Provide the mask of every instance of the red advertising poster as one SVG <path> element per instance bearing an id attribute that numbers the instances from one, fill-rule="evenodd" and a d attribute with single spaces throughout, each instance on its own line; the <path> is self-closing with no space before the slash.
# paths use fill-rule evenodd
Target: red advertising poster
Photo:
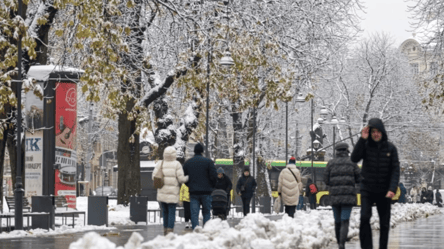
<path id="1" fill-rule="evenodd" d="M 77 162 L 76 149 L 76 135 L 77 113 L 77 87 L 75 83 L 59 82 L 56 85 L 55 127 L 56 149 L 56 164 L 60 165 L 60 169 L 56 170 L 55 183 L 55 196 L 65 196 L 70 208 L 76 208 L 76 166 Z"/>

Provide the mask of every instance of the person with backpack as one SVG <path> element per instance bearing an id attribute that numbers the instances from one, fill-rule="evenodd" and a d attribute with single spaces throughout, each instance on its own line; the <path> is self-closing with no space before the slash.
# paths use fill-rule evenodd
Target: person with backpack
<path id="1" fill-rule="evenodd" d="M 294 157 L 291 157 L 285 169 L 282 170 L 279 175 L 278 186 L 278 193 L 281 197 L 283 203 L 285 207 L 285 211 L 290 217 L 294 218 L 295 209 L 299 201 L 299 196 L 302 191 L 302 181 L 300 173 L 295 164 L 296 160 Z"/>
<path id="2" fill-rule="evenodd" d="M 377 210 L 379 215 L 380 229 L 379 248 L 386 249 L 388 242 L 390 228 L 391 206 L 391 201 L 395 194 L 398 186 L 400 175 L 400 164 L 396 146 L 388 141 L 387 133 L 381 119 L 377 118 L 373 118 L 369 120 L 368 125 L 361 130 L 361 135 L 356 144 L 351 155 L 351 161 L 357 163 L 362 160 L 361 181 L 360 187 L 361 199 L 360 233 L 359 233 L 361 248 L 373 248 L 372 230 L 370 222 L 373 204 L 376 203 Z"/>
<path id="3" fill-rule="evenodd" d="M 306 197 L 308 197 L 310 206 L 310 209 L 316 209 L 316 195 L 318 191 L 316 184 L 313 182 L 311 178 L 309 178 L 307 179 L 306 190 Z"/>
<path id="4" fill-rule="evenodd" d="M 158 162 L 152 174 L 153 180 L 159 170 L 163 173 L 163 180 L 164 184 L 161 188 L 157 190 L 157 201 L 160 202 L 163 214 L 164 235 L 174 232 L 175 216 L 176 210 L 176 206 L 179 202 L 179 198 L 180 190 L 181 183 L 184 183 L 188 181 L 188 176 L 184 176 L 184 172 L 182 166 L 180 162 L 176 160 L 176 151 L 174 147 L 170 146 L 165 148 L 163 155 L 163 160 Z"/>
<path id="5" fill-rule="evenodd" d="M 242 201 L 243 205 L 243 211 L 245 217 L 250 211 L 250 203 L 257 186 L 257 184 L 254 178 L 250 175 L 250 171 L 248 167 L 244 167 L 243 177 L 239 178 L 236 186 L 236 191 L 239 196 L 241 196 Z"/>
<path id="6" fill-rule="evenodd" d="M 357 204 L 357 191 L 354 185 L 360 181 L 360 170 L 357 164 L 351 161 L 349 155 L 348 144 L 343 142 L 337 144 L 335 147 L 336 152 L 336 157 L 328 162 L 324 174 L 324 181 L 328 187 L 335 223 L 335 233 L 339 249 L 345 248 L 345 243 L 347 238 L 348 232 L 350 215 L 353 207 Z"/>

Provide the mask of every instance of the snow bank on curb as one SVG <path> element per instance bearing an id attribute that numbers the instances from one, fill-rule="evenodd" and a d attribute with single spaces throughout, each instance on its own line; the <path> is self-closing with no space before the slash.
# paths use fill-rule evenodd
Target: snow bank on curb
<path id="1" fill-rule="evenodd" d="M 124 248 L 129 249 L 202 249 L 206 248 L 217 249 L 227 248 L 238 249 L 248 248 L 255 249 L 313 248 L 324 248 L 330 243 L 335 243 L 333 214 L 331 210 L 313 210 L 309 212 L 297 212 L 294 219 L 285 215 L 279 220 L 274 221 L 267 218 L 261 213 L 250 214 L 239 222 L 235 227 L 229 227 L 228 223 L 219 219 L 210 220 L 203 229 L 199 227 L 193 232 L 184 235 L 170 234 L 166 236 L 158 236 L 150 241 L 143 243 L 140 234 L 134 233 Z M 393 227 L 404 221 L 409 221 L 440 213 L 440 209 L 430 204 L 394 204 L 392 208 L 391 226 Z M 102 237 L 98 234 L 92 232 L 70 245 L 70 249 L 116 249 L 115 244 L 102 241 L 107 239 Z M 357 236 L 359 231 L 359 209 L 353 209 L 350 221 L 349 238 Z M 378 229 L 380 225 L 375 208 L 371 222 L 373 229 Z M 116 248 L 123 249 L 123 247 Z"/>

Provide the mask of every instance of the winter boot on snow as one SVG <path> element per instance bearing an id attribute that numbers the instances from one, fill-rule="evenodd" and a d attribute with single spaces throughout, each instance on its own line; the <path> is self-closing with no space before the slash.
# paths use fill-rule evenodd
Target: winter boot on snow
<path id="1" fill-rule="evenodd" d="M 343 220 L 341 221 L 340 236 L 339 249 L 345 249 L 345 243 L 347 239 L 348 233 L 349 224 L 349 220 Z"/>
<path id="2" fill-rule="evenodd" d="M 173 233 L 174 231 L 174 229 L 172 228 L 167 228 L 166 232 L 167 236 L 169 233 Z"/>
<path id="3" fill-rule="evenodd" d="M 167 228 L 165 226 L 163 232 L 165 233 L 163 233 L 165 237 L 167 234 Z"/>
<path id="4" fill-rule="evenodd" d="M 340 236 L 341 222 L 335 222 L 335 235 L 337 240 L 338 246 L 340 242 Z"/>

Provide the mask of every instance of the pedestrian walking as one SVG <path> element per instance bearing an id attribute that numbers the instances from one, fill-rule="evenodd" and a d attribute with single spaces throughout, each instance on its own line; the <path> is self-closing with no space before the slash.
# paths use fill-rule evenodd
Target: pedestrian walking
<path id="1" fill-rule="evenodd" d="M 410 195 L 412 196 L 412 202 L 415 203 L 417 202 L 417 198 L 418 194 L 417 188 L 414 186 L 413 186 L 410 191 Z"/>
<path id="2" fill-rule="evenodd" d="M 184 209 L 185 227 L 187 229 L 191 227 L 190 221 L 191 221 L 190 199 L 189 192 L 189 188 L 185 185 L 187 184 L 182 184 L 180 191 L 180 202 L 181 202 Z"/>
<path id="3" fill-rule="evenodd" d="M 425 187 L 423 187 L 421 191 L 421 203 L 423 203 L 423 204 L 427 202 L 427 191 Z"/>
<path id="4" fill-rule="evenodd" d="M 442 203 L 443 202 L 441 193 L 439 192 L 439 188 L 436 188 L 435 197 L 436 204 L 438 207 L 442 207 L 443 206 Z"/>
<path id="5" fill-rule="evenodd" d="M 158 189 L 157 194 L 157 201 L 160 202 L 163 214 L 164 235 L 174 232 L 175 215 L 176 211 L 176 206 L 179 201 L 180 188 L 181 184 L 187 182 L 188 178 L 187 176 L 184 176 L 184 172 L 182 166 L 180 162 L 176 160 L 176 150 L 171 146 L 165 148 L 163 155 L 163 160 L 157 163 L 152 175 L 154 181 L 154 176 L 156 175 L 157 171 L 161 170 L 163 174 L 163 180 L 164 184 L 162 188 Z"/>
<path id="6" fill-rule="evenodd" d="M 390 227 L 391 201 L 395 194 L 399 181 L 400 172 L 398 155 L 396 147 L 388 140 L 387 134 L 382 120 L 375 118 L 369 120 L 368 125 L 362 129 L 360 137 L 351 155 L 351 161 L 357 163 L 363 159 L 361 174 L 362 179 L 360 188 L 361 196 L 361 207 L 360 238 L 361 248 L 373 248 L 372 232 L 370 222 L 372 214 L 372 205 L 376 203 L 380 224 L 380 231 L 379 248 L 383 249 L 387 248 Z"/>
<path id="7" fill-rule="evenodd" d="M 404 183 L 399 183 L 400 194 L 398 202 L 401 203 L 405 204 L 406 202 L 406 195 L 407 191 L 404 185 L 402 184 Z"/>
<path id="8" fill-rule="evenodd" d="M 211 194 L 214 189 L 214 186 L 216 182 L 217 174 L 213 161 L 202 156 L 204 149 L 202 145 L 199 143 L 195 145 L 194 151 L 195 155 L 184 163 L 184 174 L 190 177 L 186 185 L 189 187 L 190 199 L 191 221 L 193 231 L 199 224 L 199 213 L 202 205 L 203 225 L 211 218 Z"/>
<path id="9" fill-rule="evenodd" d="M 433 204 L 433 196 L 434 198 L 433 190 L 432 186 L 429 186 L 427 191 L 426 192 L 425 196 L 426 198 L 426 202 L 431 203 L 429 204 Z"/>
<path id="10" fill-rule="evenodd" d="M 300 190 L 299 200 L 296 210 L 302 210 L 304 205 L 304 194 L 305 190 L 303 187 L 301 192 Z"/>
<path id="11" fill-rule="evenodd" d="M 335 147 L 336 152 L 336 157 L 328 162 L 324 174 L 324 181 L 328 188 L 335 221 L 335 235 L 340 249 L 344 249 L 348 233 L 350 215 L 353 206 L 357 205 L 357 196 L 356 198 L 357 191 L 354 185 L 360 181 L 360 170 L 357 164 L 351 161 L 349 156 L 348 143 L 338 143 Z"/>
<path id="12" fill-rule="evenodd" d="M 307 180 L 306 189 L 305 193 L 309 200 L 310 208 L 311 209 L 315 210 L 317 206 L 316 203 L 316 195 L 318 191 L 318 189 L 316 185 L 312 180 L 313 179 L 309 178 Z"/>
<path id="13" fill-rule="evenodd" d="M 285 211 L 290 217 L 294 218 L 294 214 L 299 201 L 299 197 L 302 190 L 302 181 L 300 173 L 295 164 L 296 160 L 294 157 L 291 157 L 288 164 L 287 163 L 286 168 L 281 171 L 279 175 L 278 186 L 278 193 L 281 197 L 283 203 L 285 207 Z"/>
<path id="14" fill-rule="evenodd" d="M 245 217 L 250 211 L 250 203 L 257 186 L 257 184 L 254 178 L 250 175 L 250 171 L 248 167 L 244 167 L 243 177 L 239 178 L 236 186 L 236 191 L 241 198 L 242 199 L 243 207 L 243 213 Z"/>
<path id="15" fill-rule="evenodd" d="M 231 202 L 231 198 L 232 182 L 230 178 L 226 175 L 222 167 L 219 167 L 217 170 L 218 177 L 216 182 L 215 189 L 220 189 L 224 190 L 227 194 L 227 207 L 225 216 L 227 216 L 230 210 Z"/>
<path id="16" fill-rule="evenodd" d="M 419 186 L 416 187 L 417 194 L 416 199 L 416 203 L 421 203 L 421 187 Z"/>

